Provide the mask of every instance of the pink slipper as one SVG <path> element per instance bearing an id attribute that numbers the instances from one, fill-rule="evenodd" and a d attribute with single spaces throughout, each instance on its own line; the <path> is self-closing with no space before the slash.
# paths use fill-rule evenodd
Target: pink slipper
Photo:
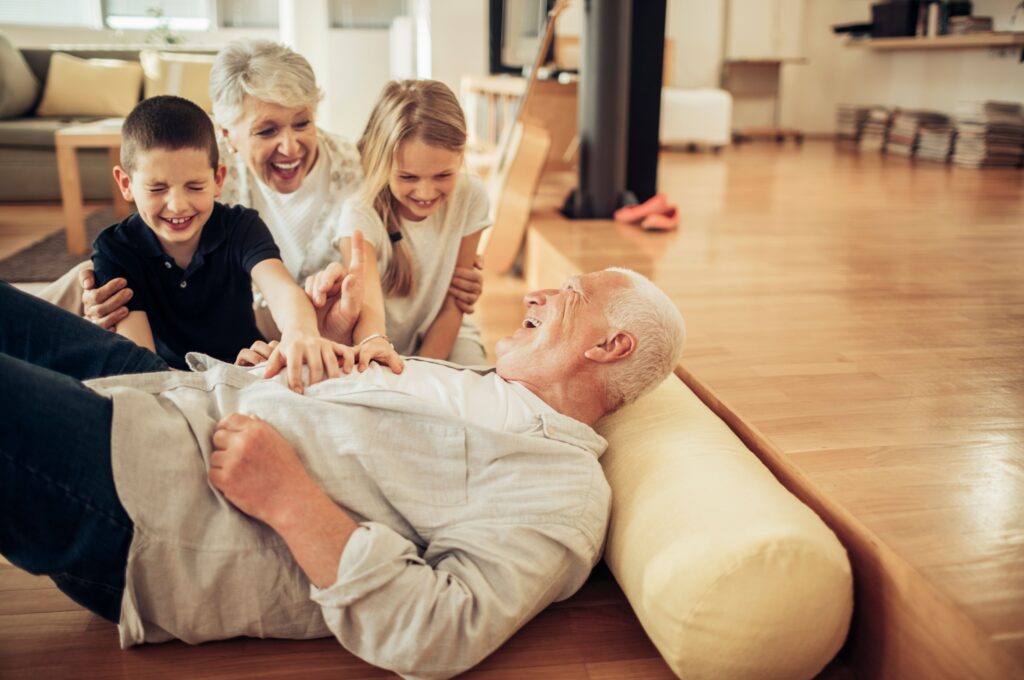
<path id="1" fill-rule="evenodd" d="M 613 216 L 615 221 L 626 223 L 636 223 L 651 215 L 664 212 L 670 208 L 666 195 L 662 193 L 658 193 L 643 203 L 638 205 L 625 206 L 615 211 Z"/>
<path id="2" fill-rule="evenodd" d="M 679 224 L 679 215 L 676 207 L 671 206 L 662 213 L 657 213 L 651 214 L 644 218 L 640 225 L 641 228 L 652 231 L 669 231 L 677 229 Z"/>

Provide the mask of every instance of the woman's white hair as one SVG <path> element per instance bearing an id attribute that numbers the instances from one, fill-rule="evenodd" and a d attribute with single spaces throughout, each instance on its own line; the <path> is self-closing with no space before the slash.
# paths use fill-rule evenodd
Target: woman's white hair
<path id="1" fill-rule="evenodd" d="M 244 113 L 245 96 L 286 107 L 307 107 L 314 113 L 324 93 L 318 88 L 312 67 L 304 57 L 284 45 L 267 40 L 247 39 L 228 43 L 216 56 L 210 75 L 210 92 L 214 117 L 221 126 L 229 127 L 237 122 Z"/>
<path id="2" fill-rule="evenodd" d="M 606 385 L 606 393 L 611 407 L 616 408 L 632 402 L 661 383 L 673 370 L 679 361 L 685 340 L 685 325 L 682 315 L 668 296 L 648 279 L 635 271 L 618 267 L 611 267 L 605 270 L 625 274 L 633 285 L 623 287 L 611 294 L 603 315 L 612 327 L 628 332 L 636 338 L 636 349 L 630 357 L 612 367 Z"/>

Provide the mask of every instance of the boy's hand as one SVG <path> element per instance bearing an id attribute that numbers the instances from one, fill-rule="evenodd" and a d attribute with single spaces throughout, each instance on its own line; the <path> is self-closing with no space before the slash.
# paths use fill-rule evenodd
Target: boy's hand
<path id="1" fill-rule="evenodd" d="M 463 314 L 472 314 L 475 309 L 475 304 L 482 293 L 483 281 L 482 271 L 483 267 L 482 257 L 478 255 L 470 268 L 456 266 L 448 293 L 454 300 L 456 305 Z"/>
<path id="2" fill-rule="evenodd" d="M 383 335 L 358 345 L 358 372 L 364 372 L 371 361 L 387 366 L 396 374 L 400 374 L 404 369 L 404 362 L 402 358 L 395 350 L 392 344 Z"/>
<path id="3" fill-rule="evenodd" d="M 356 229 L 352 238 L 350 267 L 347 272 L 341 263 L 331 263 L 325 269 L 306 279 L 304 288 L 317 313 L 318 326 L 322 335 L 340 342 L 350 342 L 352 333 L 361 313 L 364 293 L 364 244 L 362 232 Z"/>
<path id="4" fill-rule="evenodd" d="M 356 351 L 352 348 L 328 339 L 302 333 L 298 331 L 284 332 L 281 342 L 271 351 L 264 377 L 271 378 L 278 374 L 282 369 L 287 368 L 288 383 L 290 388 L 297 393 L 303 394 L 302 369 L 304 363 L 309 369 L 309 385 L 315 384 L 326 378 L 336 378 L 342 373 L 350 373 L 355 362 Z"/>
<path id="5" fill-rule="evenodd" d="M 82 304 L 84 317 L 95 324 L 107 330 L 112 330 L 131 313 L 126 305 L 133 295 L 133 291 L 127 287 L 127 280 L 119 277 L 113 279 L 100 288 L 95 288 L 95 277 L 93 268 L 86 268 L 79 273 L 79 281 L 82 288 Z"/>

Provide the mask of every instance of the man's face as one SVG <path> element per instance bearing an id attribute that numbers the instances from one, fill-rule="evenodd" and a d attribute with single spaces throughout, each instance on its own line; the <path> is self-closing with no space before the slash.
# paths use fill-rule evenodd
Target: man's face
<path id="1" fill-rule="evenodd" d="M 119 166 L 115 170 L 115 177 L 126 200 L 134 201 L 139 215 L 156 236 L 166 251 L 193 249 L 198 242 L 202 229 L 212 212 L 215 199 L 220 193 L 226 169 L 222 165 L 215 172 L 211 166 L 207 150 L 188 148 L 174 150 L 155 148 L 136 153 L 135 168 L 130 176 Z"/>
<path id="2" fill-rule="evenodd" d="M 316 129 L 313 112 L 307 107 L 287 107 L 250 97 L 245 97 L 242 117 L 226 131 L 229 143 L 245 160 L 249 168 L 265 185 L 282 194 L 290 194 L 298 189 L 313 166 L 317 155 Z"/>
<path id="3" fill-rule="evenodd" d="M 496 346 L 497 372 L 503 378 L 514 380 L 526 375 L 536 375 L 540 370 L 553 379 L 580 361 L 587 349 L 601 342 L 609 328 L 603 312 L 610 294 L 621 287 L 630 285 L 628 277 L 620 272 L 603 271 L 569 278 L 559 289 L 545 289 L 530 293 L 523 299 L 526 306 L 522 327 L 509 336 L 498 341 Z"/>

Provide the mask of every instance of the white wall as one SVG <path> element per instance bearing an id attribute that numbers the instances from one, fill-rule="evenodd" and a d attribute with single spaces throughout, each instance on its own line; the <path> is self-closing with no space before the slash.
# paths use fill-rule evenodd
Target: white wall
<path id="1" fill-rule="evenodd" d="M 484 0 L 430 0 L 430 26 L 432 73 L 431 77 L 448 85 L 454 92 L 458 93 L 461 77 L 465 75 L 482 76 L 488 73 L 488 3 Z"/>
<path id="2" fill-rule="evenodd" d="M 682 88 L 715 87 L 719 85 L 724 36 L 725 4 L 723 0 L 669 0 L 667 9 L 666 36 L 673 40 L 674 50 L 672 65 L 672 86 Z"/>

